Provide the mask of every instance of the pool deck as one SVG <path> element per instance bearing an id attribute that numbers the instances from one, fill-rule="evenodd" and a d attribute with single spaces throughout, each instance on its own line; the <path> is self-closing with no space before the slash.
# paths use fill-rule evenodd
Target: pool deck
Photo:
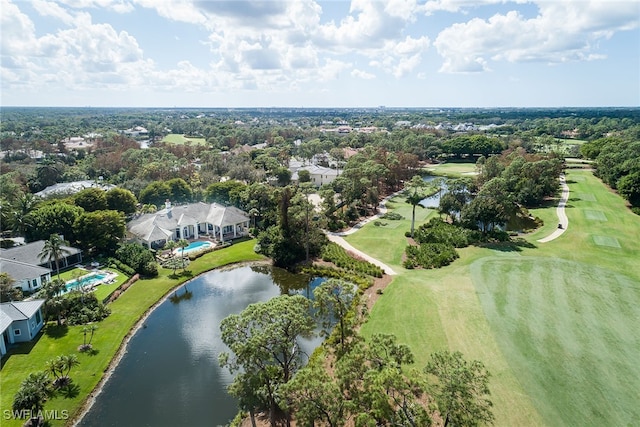
<path id="1" fill-rule="evenodd" d="M 116 280 L 118 274 L 109 271 L 101 270 L 86 270 L 89 272 L 75 279 L 70 280 L 65 283 L 65 287 L 72 285 L 87 278 L 87 277 L 98 274 L 105 275 L 105 277 L 95 282 L 89 284 L 81 288 L 85 292 L 89 292 L 99 285 L 107 283 L 111 283 Z M 70 289 L 68 287 L 65 293 L 77 288 L 79 287 L 75 286 Z"/>
<path id="2" fill-rule="evenodd" d="M 190 253 L 195 253 L 201 251 L 210 249 L 215 248 L 216 244 L 209 240 L 203 240 L 199 239 L 199 240 L 190 241 L 190 245 L 197 242 L 202 243 L 198 248 L 192 249 L 185 248 L 184 253 L 186 256 Z M 177 248 L 173 250 L 174 255 L 180 256 L 183 253 L 182 248 Z"/>

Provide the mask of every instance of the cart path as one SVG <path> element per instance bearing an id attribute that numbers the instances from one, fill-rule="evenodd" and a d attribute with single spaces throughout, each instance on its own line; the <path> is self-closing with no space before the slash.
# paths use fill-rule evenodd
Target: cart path
<path id="1" fill-rule="evenodd" d="M 562 189 L 561 199 L 556 210 L 558 217 L 559 223 L 563 228 L 558 228 L 552 233 L 548 236 L 537 241 L 541 243 L 545 243 L 553 240 L 557 238 L 564 233 L 567 229 L 569 224 L 565 209 L 566 204 L 569 198 L 569 188 L 566 181 L 564 174 L 560 176 L 560 181 Z"/>
<path id="2" fill-rule="evenodd" d="M 339 245 L 349 252 L 353 253 L 359 257 L 364 259 L 373 264 L 379 266 L 383 270 L 385 274 L 392 275 L 398 274 L 390 267 L 382 262 L 355 248 L 346 241 L 343 237 L 344 236 L 354 233 L 367 223 L 377 219 L 386 213 L 387 209 L 385 205 L 386 201 L 402 193 L 402 191 L 398 191 L 383 199 L 380 203 L 378 209 L 379 213 L 373 216 L 367 218 L 361 221 L 351 228 L 347 230 L 339 232 L 326 232 L 329 240 Z"/>

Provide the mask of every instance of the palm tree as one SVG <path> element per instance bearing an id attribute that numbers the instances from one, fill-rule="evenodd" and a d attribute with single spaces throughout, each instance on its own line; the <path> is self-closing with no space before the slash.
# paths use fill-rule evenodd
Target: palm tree
<path id="1" fill-rule="evenodd" d="M 54 233 L 50 235 L 49 239 L 45 241 L 43 248 L 39 255 L 41 261 L 47 260 L 51 266 L 51 260 L 55 261 L 57 276 L 60 281 L 59 260 L 65 255 L 71 254 L 69 250 L 63 247 L 63 245 L 69 244 L 58 235 Z"/>
<path id="2" fill-rule="evenodd" d="M 71 380 L 69 374 L 72 368 L 79 365 L 80 362 L 75 354 L 71 354 L 67 355 L 62 355 L 50 360 L 46 362 L 47 371 L 51 373 L 54 377 L 53 386 L 58 389 L 70 384 Z"/>
<path id="3" fill-rule="evenodd" d="M 89 325 L 84 326 L 82 330 L 83 336 L 83 342 L 82 346 L 80 346 L 81 351 L 83 351 L 88 350 L 92 348 L 91 342 L 95 332 L 98 328 L 98 326 L 93 324 L 89 324 Z M 89 331 L 91 335 L 90 335 L 88 343 L 86 338 Z"/>
<path id="4" fill-rule="evenodd" d="M 30 225 L 30 218 L 28 214 L 32 212 L 37 206 L 40 199 L 33 194 L 29 193 L 24 193 L 18 197 L 12 205 L 12 218 L 13 220 L 12 229 L 21 236 L 24 236 L 27 229 Z"/>
<path id="5" fill-rule="evenodd" d="M 31 425 L 36 426 L 40 425 L 40 419 L 38 414 L 41 412 L 47 400 L 53 396 L 53 390 L 51 380 L 45 371 L 30 373 L 23 381 L 18 391 L 14 396 L 12 407 L 13 411 L 28 411 L 32 414 Z"/>
<path id="6" fill-rule="evenodd" d="M 65 282 L 60 279 L 55 279 L 51 281 L 44 284 L 44 289 L 46 294 L 47 300 L 61 295 L 66 288 Z"/>
<path id="7" fill-rule="evenodd" d="M 425 197 L 425 195 L 423 192 L 425 185 L 424 181 L 421 176 L 415 175 L 411 180 L 408 185 L 408 189 L 406 191 L 407 197 L 406 202 L 412 205 L 412 214 L 411 233 L 411 237 L 414 238 L 415 220 L 415 209 Z"/>
<path id="8" fill-rule="evenodd" d="M 260 213 L 258 209 L 254 207 L 249 210 L 249 214 L 252 219 L 254 230 L 256 227 L 256 218 L 259 214 Z"/>
<path id="9" fill-rule="evenodd" d="M 185 270 L 184 255 L 184 248 L 188 247 L 189 246 L 189 242 L 185 239 L 180 239 L 177 243 L 177 247 L 181 248 L 181 259 L 183 272 Z"/>
<path id="10" fill-rule="evenodd" d="M 174 251 L 178 246 L 176 241 L 172 240 L 168 240 L 165 245 L 164 249 L 169 251 L 170 263 L 173 267 L 173 273 L 175 276 L 175 271 L 177 267 L 176 263 L 174 261 L 175 255 Z"/>

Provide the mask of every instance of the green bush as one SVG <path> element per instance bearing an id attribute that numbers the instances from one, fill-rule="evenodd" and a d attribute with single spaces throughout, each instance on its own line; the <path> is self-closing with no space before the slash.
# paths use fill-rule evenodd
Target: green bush
<path id="1" fill-rule="evenodd" d="M 146 277 L 155 277 L 158 273 L 158 269 L 154 254 L 152 251 L 141 245 L 136 243 L 128 243 L 121 246 L 116 252 L 116 258 L 121 262 L 129 266 L 136 272 Z"/>
<path id="2" fill-rule="evenodd" d="M 381 216 L 380 218 L 390 220 L 401 220 L 405 218 L 400 214 L 396 212 L 388 212 Z"/>
<path id="3" fill-rule="evenodd" d="M 113 268 L 121 271 L 126 274 L 126 275 L 131 276 L 135 274 L 135 270 L 117 259 L 113 258 L 108 258 L 107 261 L 107 265 L 111 268 Z"/>
<path id="4" fill-rule="evenodd" d="M 419 246 L 408 246 L 406 249 L 406 259 L 403 264 L 405 268 L 410 269 L 417 267 L 428 268 L 439 268 L 448 265 L 460 256 L 459 255 L 453 246 L 447 243 L 424 243 Z"/>
<path id="5" fill-rule="evenodd" d="M 414 234 L 414 239 L 419 243 L 445 243 L 457 248 L 462 248 L 467 246 L 478 237 L 474 231 L 453 225 L 445 222 L 438 218 L 432 218 L 429 222 L 418 227 Z"/>
<path id="6" fill-rule="evenodd" d="M 110 313 L 110 309 L 97 299 L 93 293 L 85 293 L 78 291 L 70 291 L 65 298 L 66 312 L 66 320 L 67 324 L 72 325 L 85 324 L 91 322 L 97 322 L 107 317 Z"/>

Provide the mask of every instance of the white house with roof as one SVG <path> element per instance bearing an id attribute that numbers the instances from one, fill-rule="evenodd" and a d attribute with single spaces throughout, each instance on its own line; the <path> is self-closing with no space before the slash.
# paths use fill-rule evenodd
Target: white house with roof
<path id="1" fill-rule="evenodd" d="M 292 171 L 291 182 L 299 182 L 299 171 L 304 170 L 309 171 L 310 181 L 313 184 L 317 187 L 321 187 L 322 185 L 329 184 L 335 180 L 339 174 L 339 170 L 315 165 L 308 165 L 299 167 L 294 171 Z"/>
<path id="2" fill-rule="evenodd" d="M 46 283 L 51 281 L 51 270 L 47 268 L 36 265 L 30 264 L 15 260 L 0 258 L 0 271 L 9 275 L 15 282 L 14 287 L 19 288 L 24 292 L 34 292 L 38 290 Z"/>
<path id="3" fill-rule="evenodd" d="M 87 180 L 59 183 L 49 186 L 39 192 L 35 193 L 36 196 L 45 198 L 50 196 L 69 195 L 75 194 L 87 188 L 98 188 L 104 191 L 107 191 L 116 187 L 115 185 L 104 183 L 102 181 Z"/>
<path id="4" fill-rule="evenodd" d="M 0 356 L 5 356 L 9 345 L 20 342 L 27 342 L 33 339 L 43 327 L 44 323 L 44 318 L 42 312 L 42 307 L 45 303 L 45 299 L 35 299 L 37 300 L 0 303 L 0 332 L 2 335 L 0 342 Z"/>
<path id="5" fill-rule="evenodd" d="M 40 256 L 43 250 L 45 243 L 44 239 L 34 242 L 5 249 L 0 249 L 0 271 L 6 273 L 17 282 L 15 286 L 27 292 L 33 292 L 38 290 L 47 282 L 51 280 L 51 271 L 56 269 L 55 260 L 41 259 Z M 58 262 L 60 270 L 78 264 L 82 262 L 82 250 L 62 244 L 61 248 L 63 252 L 61 257 Z"/>
<path id="6" fill-rule="evenodd" d="M 209 204 L 201 202 L 177 206 L 172 206 L 170 202 L 167 202 L 164 209 L 154 213 L 144 214 L 126 224 L 128 232 L 133 239 L 151 248 L 162 248 L 168 240 L 195 239 L 202 235 L 207 235 L 222 242 L 247 235 L 250 219 L 246 213 L 239 209 L 232 206 L 225 206 L 214 203 Z"/>

